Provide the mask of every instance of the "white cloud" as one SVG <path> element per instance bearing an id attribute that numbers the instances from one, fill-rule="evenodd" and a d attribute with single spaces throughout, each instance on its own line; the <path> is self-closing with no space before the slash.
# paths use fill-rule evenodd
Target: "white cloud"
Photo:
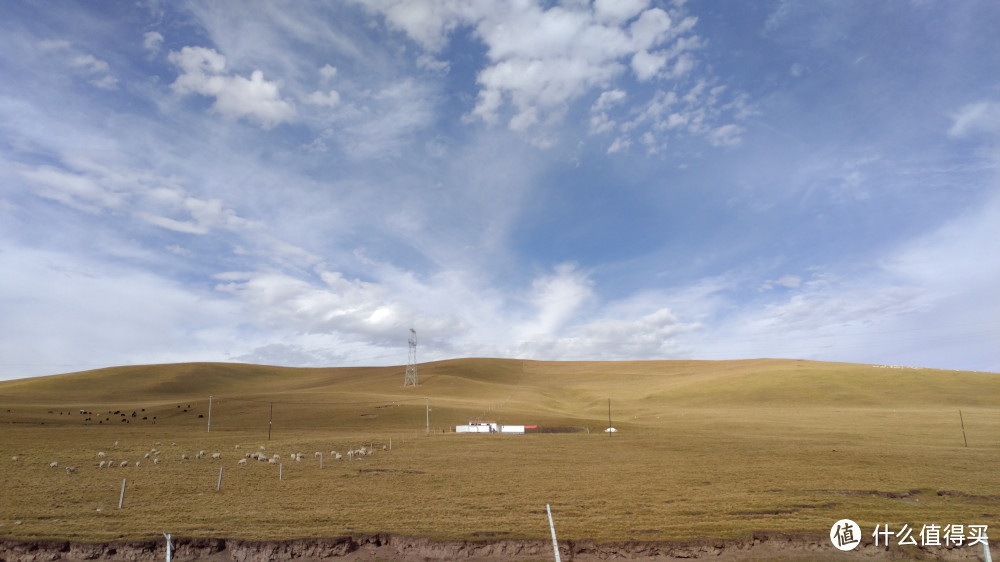
<path id="1" fill-rule="evenodd" d="M 692 71 L 695 65 L 694 57 L 687 53 L 685 53 L 678 56 L 675 61 L 671 73 L 671 77 L 679 77 L 687 74 Z"/>
<path id="2" fill-rule="evenodd" d="M 164 40 L 164 36 L 158 32 L 153 31 L 143 34 L 143 47 L 147 50 L 154 54 L 159 52 L 160 49 Z"/>
<path id="3" fill-rule="evenodd" d="M 613 106 L 620 104 L 626 99 L 626 91 L 619 89 L 604 91 L 602 93 L 592 107 L 590 111 L 597 112 L 602 112 L 607 110 Z"/>
<path id="4" fill-rule="evenodd" d="M 325 64 L 319 71 L 321 76 L 324 81 L 328 81 L 335 77 L 338 73 L 338 69 L 334 67 L 329 64 Z"/>
<path id="5" fill-rule="evenodd" d="M 329 107 L 336 107 L 340 102 L 340 94 L 335 90 L 331 90 L 326 93 L 320 91 L 316 91 L 310 94 L 307 98 L 307 102 L 314 105 Z"/>
<path id="6" fill-rule="evenodd" d="M 318 271 L 321 283 L 314 283 L 281 273 L 257 272 L 246 273 L 234 272 L 218 274 L 217 290 L 238 297 L 250 315 L 266 328 L 310 334 L 336 334 L 348 341 L 363 342 L 372 345 L 392 345 L 400 333 L 415 325 L 432 334 L 456 336 L 464 329 L 461 321 L 453 316 L 436 315 L 429 311 L 418 310 L 400 300 L 404 295 L 393 292 L 393 287 L 386 284 L 345 278 L 340 272 Z"/>
<path id="7" fill-rule="evenodd" d="M 590 129 L 590 134 L 595 134 L 611 130 L 615 127 L 616 123 L 609 116 L 608 112 L 612 107 L 623 103 L 626 97 L 625 90 L 615 89 L 602 92 L 591 108 Z"/>
<path id="8" fill-rule="evenodd" d="M 707 133 L 707 138 L 713 146 L 732 146 L 740 144 L 742 140 L 740 136 L 744 131 L 743 127 L 733 124 L 728 124 L 713 129 Z"/>
<path id="9" fill-rule="evenodd" d="M 371 10 L 381 13 L 392 27 L 402 30 L 425 49 L 431 52 L 438 52 L 447 44 L 448 34 L 460 25 L 474 21 L 480 17 L 480 10 L 489 9 L 489 5 L 466 2 L 461 0 L 357 0 Z"/>
<path id="10" fill-rule="evenodd" d="M 20 174 L 35 187 L 39 196 L 54 200 L 71 207 L 87 212 L 94 213 L 110 208 L 116 208 L 122 205 L 125 199 L 126 195 L 118 191 L 111 189 L 92 178 L 77 174 L 70 173 L 50 166 L 41 166 L 23 170 Z"/>
<path id="11" fill-rule="evenodd" d="M 639 81 L 644 82 L 648 81 L 657 75 L 662 68 L 666 66 L 668 60 L 666 55 L 660 52 L 650 53 L 643 50 L 635 53 L 632 58 L 631 65 L 633 71 Z"/>
<path id="12" fill-rule="evenodd" d="M 808 359 L 950 368 L 975 365 L 982 369 L 1000 370 L 995 342 L 1000 340 L 1000 309 L 995 280 L 1000 278 L 1000 256 L 991 247 L 1000 235 L 1000 196 L 996 193 L 980 207 L 890 250 L 870 267 L 814 268 L 808 276 L 788 275 L 766 282 L 760 287 L 763 297 L 760 301 L 738 302 L 726 295 L 746 281 L 734 276 L 708 293 L 681 299 L 676 306 L 679 316 L 702 317 L 706 328 L 681 338 L 694 357 L 715 358 L 795 357 Z M 702 302 L 700 315 L 688 308 Z M 780 285 L 785 291 L 768 292 Z"/>
<path id="13" fill-rule="evenodd" d="M 631 146 L 631 140 L 625 137 L 617 137 L 612 143 L 607 150 L 607 154 L 612 154 L 626 150 Z"/>
<path id="14" fill-rule="evenodd" d="M 530 300 L 534 306 L 534 318 L 514 331 L 522 338 L 530 340 L 540 337 L 550 337 L 557 336 L 562 328 L 579 312 L 581 307 L 593 297 L 592 286 L 586 275 L 578 271 L 570 264 L 563 264 L 556 267 L 554 273 L 537 279 L 533 282 Z"/>
<path id="15" fill-rule="evenodd" d="M 594 0 L 594 10 L 596 18 L 600 21 L 616 24 L 629 20 L 639 14 L 648 6 L 649 0 Z"/>
<path id="16" fill-rule="evenodd" d="M 73 253 L 6 246 L 0 254 L 0 304 L 5 316 L 0 323 L 0 379 L 119 365 L 204 360 L 227 360 L 226 349 L 236 351 L 241 337 L 230 327 L 245 322 L 234 304 L 188 288 L 150 272 L 92 259 Z"/>
<path id="17" fill-rule="evenodd" d="M 672 20 L 666 12 L 658 8 L 653 8 L 643 12 L 638 19 L 629 26 L 629 32 L 633 41 L 632 48 L 638 53 L 660 44 L 667 38 L 672 26 Z"/>
<path id="18" fill-rule="evenodd" d="M 986 101 L 981 101 L 966 105 L 953 115 L 954 123 L 948 132 L 951 137 L 964 137 L 976 133 L 1000 134 L 1000 102 Z"/>
<path id="19" fill-rule="evenodd" d="M 180 220 L 148 212 L 138 212 L 137 216 L 150 223 L 160 227 L 178 232 L 192 234 L 206 234 L 217 228 L 229 230 L 237 230 L 252 226 L 252 222 L 237 216 L 233 210 L 224 208 L 222 200 L 218 199 L 201 199 L 189 196 L 178 190 L 170 194 L 171 201 L 161 206 L 161 211 L 170 211 L 177 212 L 191 218 Z M 158 191 L 167 191 L 162 188 Z"/>
<path id="20" fill-rule="evenodd" d="M 447 74 L 450 70 L 450 63 L 447 61 L 439 59 L 428 53 L 423 53 L 417 57 L 416 61 L 417 67 L 440 74 Z"/>
<path id="21" fill-rule="evenodd" d="M 89 83 L 101 89 L 117 89 L 118 79 L 111 71 L 110 66 L 107 62 L 90 54 L 80 52 L 67 41 L 50 41 L 41 41 L 40 45 L 43 50 L 55 53 L 61 57 L 64 63 L 78 74 L 87 78 Z"/>
<path id="22" fill-rule="evenodd" d="M 470 116 L 488 123 L 504 120 L 512 130 L 527 132 L 541 130 L 560 120 L 570 103 L 596 88 L 606 88 L 629 70 L 642 82 L 663 76 L 676 77 L 691 71 L 695 59 L 683 52 L 701 44 L 699 38 L 687 36 L 697 21 L 674 6 L 674 15 L 660 8 L 649 8 L 646 0 L 568 4 L 544 7 L 533 1 L 506 4 L 381 0 L 367 0 L 362 3 L 371 10 L 382 14 L 389 25 L 403 31 L 427 51 L 437 53 L 446 45 L 452 32 L 460 26 L 469 26 L 486 47 L 489 63 L 476 75 L 480 89 Z"/>
<path id="23" fill-rule="evenodd" d="M 425 83 L 409 78 L 381 86 L 378 90 L 361 92 L 356 103 L 344 103 L 340 109 L 341 132 L 347 134 L 337 139 L 342 140 L 344 149 L 355 158 L 381 158 L 398 153 L 414 134 L 425 129 L 433 120 L 436 100 L 435 91 Z"/>
<path id="24" fill-rule="evenodd" d="M 627 134 L 637 130 L 647 129 L 642 136 L 644 144 L 651 146 L 663 144 L 665 136 L 672 132 L 676 134 L 682 132 L 703 138 L 713 146 L 734 146 L 742 143 L 743 127 L 735 123 L 716 124 L 720 121 L 741 119 L 750 113 L 743 96 L 737 96 L 729 101 L 724 99 L 726 88 L 722 86 L 713 86 L 706 80 L 700 80 L 685 94 L 679 97 L 676 92 L 659 90 L 650 101 L 634 113 L 633 118 L 621 125 L 619 130 Z"/>
<path id="25" fill-rule="evenodd" d="M 129 214 L 162 228 L 189 234 L 206 234 L 214 229 L 239 230 L 255 227 L 255 223 L 239 216 L 218 198 L 204 199 L 192 196 L 176 184 L 176 180 L 126 168 L 103 165 L 82 157 L 73 157 L 63 168 L 40 166 L 22 169 L 21 176 L 33 186 L 37 195 L 89 213 L 96 214 L 111 211 Z"/>
<path id="26" fill-rule="evenodd" d="M 169 60 L 181 69 L 181 73 L 170 87 L 180 95 L 195 93 L 216 98 L 212 108 L 223 115 L 236 118 L 246 117 L 257 122 L 266 130 L 284 122 L 290 122 L 296 115 L 294 104 L 280 98 L 280 82 L 265 81 L 261 70 L 254 70 L 249 79 L 236 75 L 226 74 L 226 58 L 212 49 L 200 47 L 184 47 L 180 52 L 174 51 L 169 54 Z"/>
<path id="27" fill-rule="evenodd" d="M 697 323 L 683 322 L 670 308 L 662 308 L 634 319 L 611 318 L 588 323 L 579 327 L 580 337 L 573 343 L 582 344 L 577 352 L 594 359 L 625 359 L 638 357 L 657 358 L 668 358 L 675 357 L 684 350 L 679 342 L 679 336 L 700 329 L 701 325 Z"/>
<path id="28" fill-rule="evenodd" d="M 801 277 L 793 275 L 785 275 L 776 280 L 771 280 L 765 281 L 760 290 L 770 290 L 777 286 L 794 289 L 800 287 L 802 283 Z"/>

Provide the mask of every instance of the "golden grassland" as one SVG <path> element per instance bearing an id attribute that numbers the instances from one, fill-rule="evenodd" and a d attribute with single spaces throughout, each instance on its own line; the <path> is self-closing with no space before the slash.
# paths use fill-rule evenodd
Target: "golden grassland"
<path id="1" fill-rule="evenodd" d="M 835 520 L 851 517 L 869 532 L 877 525 L 988 525 L 992 531 L 1000 525 L 1000 495 L 995 474 L 1000 462 L 1000 375 L 787 360 L 608 362 L 542 362 L 467 358 L 419 365 L 420 387 L 404 389 L 402 367 L 297 369 L 231 364 L 194 364 L 122 367 L 0 383 L 0 537 L 98 541 L 159 537 L 164 530 L 180 536 L 283 539 L 381 532 L 444 538 L 546 538 L 545 504 L 551 504 L 560 539 L 633 540 L 680 540 L 741 537 L 756 531 L 826 534 Z M 504 423 L 586 427 L 589 434 L 469 435 L 446 432 L 472 418 Z M 283 457 L 280 468 L 253 460 L 241 467 L 236 461 L 260 448 Z M 334 461 L 329 454 L 373 444 L 375 452 L 359 461 Z M 98 452 L 130 467 L 98 468 Z M 193 458 L 199 450 L 222 453 L 222 460 Z M 616 435 L 606 434 L 609 397 Z M 123 478 L 128 480 L 122 510 L 118 505 Z M 430 435 L 426 435 L 426 404 L 430 407 Z M 288 456 L 299 451 L 307 456 L 299 463 Z M 211 431 L 206 431 L 211 394 Z M 969 444 L 964 445 L 959 409 Z M 162 453 L 143 458 L 154 447 Z M 322 467 L 314 452 L 324 452 Z"/>

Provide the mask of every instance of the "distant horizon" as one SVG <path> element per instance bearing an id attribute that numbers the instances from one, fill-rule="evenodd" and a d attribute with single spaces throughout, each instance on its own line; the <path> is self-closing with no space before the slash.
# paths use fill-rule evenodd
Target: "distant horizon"
<path id="1" fill-rule="evenodd" d="M 548 360 L 731 360 L 772 357 L 1000 373 L 1000 80 L 1000 36 L 1000 3 L 981 0 L 960 3 L 619 0 L 495 3 L 460 0 L 352 0 L 330 4 L 184 1 L 7 3 L 0 8 L 0 70 L 0 380 L 128 364 L 215 361 L 306 367 L 405 363 L 409 328 L 419 333 L 419 361 L 470 356 Z"/>
<path id="2" fill-rule="evenodd" d="M 982 374 L 1000 374 L 1000 372 L 910 365 L 857 363 L 843 361 L 772 357 L 729 359 L 700 359 L 694 358 L 648 359 L 584 360 L 568 359 L 558 360 L 532 359 L 509 357 L 466 356 L 420 361 L 416 365 L 455 361 L 483 359 L 484 360 L 520 361 L 556 363 L 614 363 L 637 362 L 710 362 L 797 361 L 865 366 L 878 368 L 972 372 Z M 0 384 L 6 380 L 13 381 L 41 377 L 50 377 L 110 369 L 119 369 L 133 367 L 167 366 L 208 364 L 231 365 L 244 365 L 258 367 L 272 367 L 286 369 L 308 369 L 399 368 L 402 374 L 406 367 L 406 363 L 373 365 L 326 365 L 302 367 L 298 366 L 252 363 L 241 361 L 180 361 L 161 363 L 138 363 L 102 366 L 72 371 L 39 374 L 0 380 Z"/>

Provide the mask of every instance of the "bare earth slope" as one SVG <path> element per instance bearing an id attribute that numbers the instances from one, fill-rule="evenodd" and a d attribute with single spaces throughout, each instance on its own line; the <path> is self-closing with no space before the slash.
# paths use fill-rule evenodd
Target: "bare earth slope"
<path id="1" fill-rule="evenodd" d="M 302 369 L 232 364 L 190 364 L 122 367 L 0 383 L 0 552 L 13 552 L 15 541 L 58 540 L 76 543 L 154 540 L 165 530 L 186 540 L 277 541 L 331 537 L 412 537 L 455 544 L 538 544 L 549 535 L 544 504 L 551 504 L 560 540 L 581 544 L 678 545 L 744 545 L 754 535 L 803 537 L 799 544 L 823 544 L 828 550 L 808 551 L 801 559 L 840 555 L 824 541 L 834 521 L 847 517 L 859 523 L 870 549 L 876 525 L 904 528 L 987 525 L 991 531 L 1000 521 L 1000 494 L 994 474 L 1000 459 L 1000 375 L 787 360 L 608 362 L 543 362 L 489 359 L 463 359 L 419 365 L 419 388 L 402 388 L 403 367 Z M 460 435 L 448 430 L 471 419 L 583 429 L 582 434 Z M 974 547 L 949 550 L 956 559 L 975 555 Z M 275 464 L 246 457 L 280 455 Z M 607 435 L 609 398 L 615 434 Z"/>

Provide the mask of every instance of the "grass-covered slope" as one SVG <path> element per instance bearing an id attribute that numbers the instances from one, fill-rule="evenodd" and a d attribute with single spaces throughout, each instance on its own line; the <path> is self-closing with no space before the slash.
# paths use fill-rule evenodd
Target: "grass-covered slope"
<path id="1" fill-rule="evenodd" d="M 1000 524 L 1000 497 L 991 474 L 1000 461 L 1000 375 L 787 360 L 606 362 L 547 362 L 488 359 L 463 359 L 419 364 L 419 388 L 403 388 L 403 367 L 302 369 L 233 364 L 193 364 L 120 367 L 0 383 L 0 536 L 99 540 L 157 536 L 165 529 L 179 535 L 272 538 L 339 535 L 354 532 L 389 532 L 444 537 L 545 537 L 544 504 L 551 504 L 563 538 L 628 539 L 684 539 L 739 536 L 764 530 L 825 534 L 838 518 L 854 518 L 869 534 L 876 524 Z M 506 436 L 458 435 L 445 431 L 470 419 L 587 428 L 591 433 Z M 263 446 L 266 455 L 280 454 L 282 466 L 238 461 Z M 361 461 L 333 460 L 332 453 L 365 446 L 376 450 Z M 122 511 L 117 506 L 123 478 L 129 482 Z M 609 402 L 617 435 L 606 435 Z M 99 468 L 101 460 L 115 460 L 115 468 Z M 293 451 L 307 454 L 301 462 L 289 458 Z M 216 491 L 220 468 L 224 470 L 222 490 Z M 324 452 L 323 468 L 313 452 Z"/>

